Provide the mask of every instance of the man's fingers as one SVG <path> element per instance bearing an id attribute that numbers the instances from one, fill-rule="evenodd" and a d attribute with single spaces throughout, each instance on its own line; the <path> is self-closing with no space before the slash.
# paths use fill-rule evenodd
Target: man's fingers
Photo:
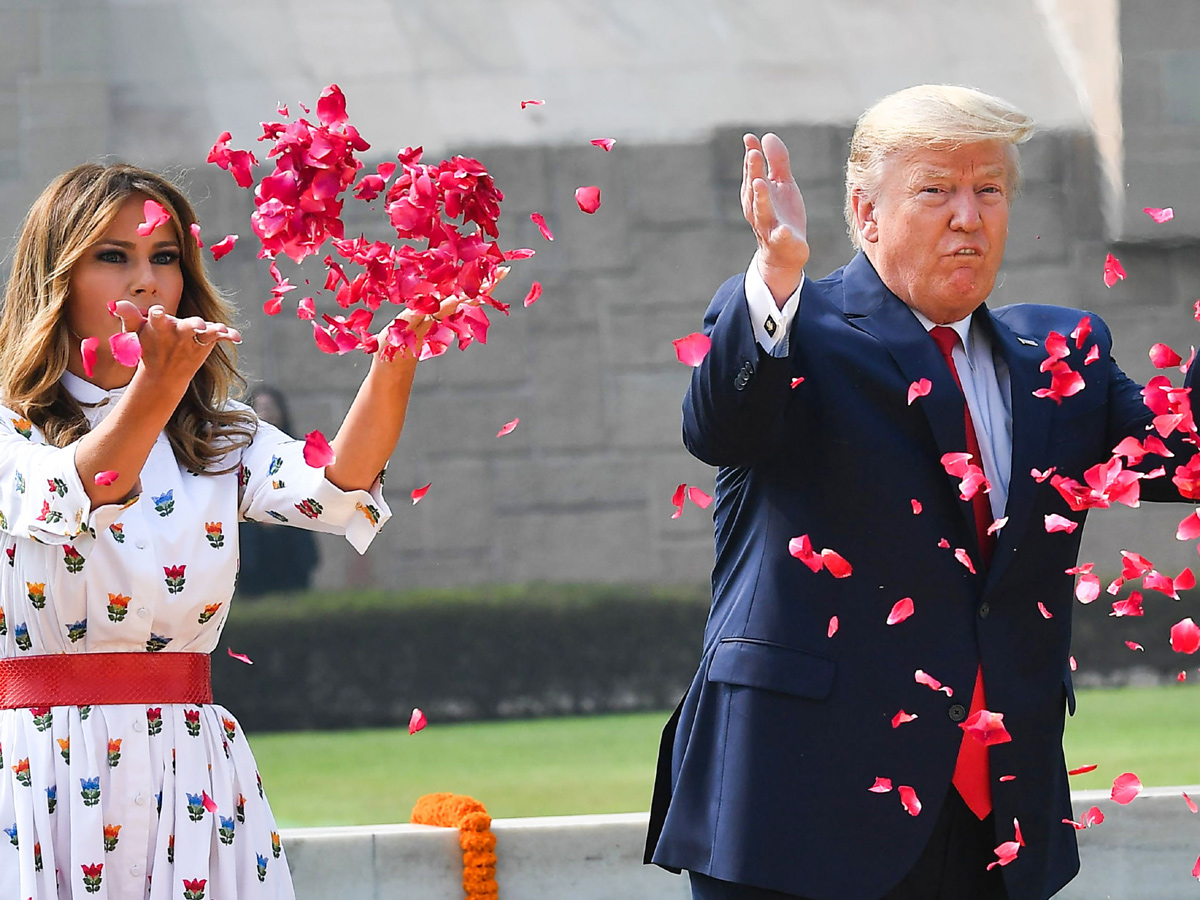
<path id="1" fill-rule="evenodd" d="M 772 133 L 763 136 L 762 145 L 762 150 L 768 169 L 767 177 L 776 182 L 788 181 L 793 179 L 790 167 L 790 158 L 786 146 L 778 136 Z"/>
<path id="2" fill-rule="evenodd" d="M 751 184 L 753 207 L 753 228 L 762 243 L 767 241 L 776 222 L 777 216 L 770 194 L 769 186 L 764 178 L 759 177 L 754 179 Z"/>

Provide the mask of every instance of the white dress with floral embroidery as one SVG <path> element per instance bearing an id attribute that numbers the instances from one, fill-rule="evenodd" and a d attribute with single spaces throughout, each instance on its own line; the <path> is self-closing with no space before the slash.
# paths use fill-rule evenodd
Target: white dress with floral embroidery
<path id="1" fill-rule="evenodd" d="M 0 657 L 97 652 L 212 652 L 226 619 L 238 567 L 238 519 L 275 520 L 321 532 L 342 533 L 362 553 L 390 514 L 378 483 L 369 491 L 341 491 L 303 461 L 303 444 L 262 422 L 251 445 L 225 460 L 236 469 L 227 475 L 195 475 L 177 464 L 165 434 L 160 434 L 141 473 L 142 492 L 133 503 L 92 508 L 74 465 L 74 445 L 54 449 L 19 415 L 0 406 Z M 0 898 L 127 900 L 293 898 L 291 882 L 253 756 L 234 717 L 219 705 L 154 704 L 0 710 Z M 82 403 L 93 426 L 109 413 L 119 396 L 68 374 L 63 382 Z M 214 813 L 204 806 L 205 793 L 217 805 Z"/>

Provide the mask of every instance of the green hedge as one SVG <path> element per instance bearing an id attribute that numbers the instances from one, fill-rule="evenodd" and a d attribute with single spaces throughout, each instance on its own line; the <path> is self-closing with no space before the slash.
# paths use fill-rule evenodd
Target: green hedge
<path id="1" fill-rule="evenodd" d="M 412 707 L 421 707 L 432 720 L 444 721 L 672 708 L 694 675 L 709 603 L 708 589 L 538 584 L 455 590 L 315 592 L 235 601 L 213 665 L 214 696 L 253 731 L 342 728 L 407 724 Z M 250 656 L 253 667 L 228 658 L 225 647 Z"/>

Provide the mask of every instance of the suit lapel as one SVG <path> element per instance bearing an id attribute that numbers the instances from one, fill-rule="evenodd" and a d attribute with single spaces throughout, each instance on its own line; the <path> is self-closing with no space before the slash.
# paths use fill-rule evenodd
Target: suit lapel
<path id="1" fill-rule="evenodd" d="M 1030 525 L 1036 491 L 1041 487 L 1030 474 L 1032 469 L 1045 467 L 1050 423 L 1056 408 L 1053 400 L 1033 397 L 1034 390 L 1048 385 L 1049 377 L 1038 370 L 1047 353 L 1040 336 L 1017 334 L 1000 320 L 981 307 L 993 339 L 993 353 L 1002 357 L 1008 366 L 1011 392 L 1012 428 L 1012 449 L 1009 491 L 1005 513 L 1009 521 L 999 533 L 995 555 L 988 579 L 988 586 L 997 583 Z"/>
<path id="2" fill-rule="evenodd" d="M 913 402 L 927 418 L 940 457 L 945 453 L 966 451 L 964 400 L 936 344 L 906 305 L 884 285 L 863 253 L 859 253 L 845 268 L 843 276 L 843 307 L 852 324 L 870 334 L 886 348 L 910 384 L 926 377 L 931 383 L 931 393 Z M 959 501 L 958 505 L 972 543 L 971 557 L 979 559 L 973 510 L 969 502 Z M 948 483 L 956 499 L 958 495 L 958 479 L 947 475 Z"/>

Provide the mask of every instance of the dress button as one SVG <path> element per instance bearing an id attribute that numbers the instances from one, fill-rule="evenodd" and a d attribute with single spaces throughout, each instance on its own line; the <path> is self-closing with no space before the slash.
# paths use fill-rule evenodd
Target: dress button
<path id="1" fill-rule="evenodd" d="M 980 604 L 978 611 L 980 618 L 985 619 L 989 616 L 990 612 L 990 606 L 988 602 L 984 602 Z"/>
<path id="2" fill-rule="evenodd" d="M 143 792 L 139 791 L 134 797 L 134 801 L 137 805 L 142 806 L 146 805 L 147 800 L 147 795 Z"/>
<path id="3" fill-rule="evenodd" d="M 135 732 L 141 733 L 145 728 L 145 723 L 141 718 L 137 718 L 132 722 L 132 727 Z"/>
<path id="4" fill-rule="evenodd" d="M 130 874 L 135 877 L 143 875 L 143 869 L 141 865 L 135 862 L 130 868 Z"/>
<path id="5" fill-rule="evenodd" d="M 137 616 L 141 618 L 146 618 L 149 614 L 148 608 L 143 606 L 138 608 L 136 612 Z"/>
<path id="6" fill-rule="evenodd" d="M 135 545 L 137 549 L 141 550 L 146 548 L 146 543 L 142 540 L 138 540 Z"/>
<path id="7" fill-rule="evenodd" d="M 955 722 L 961 722 L 966 718 L 967 712 L 966 708 L 960 704 L 952 704 L 948 710 L 948 715 L 951 720 Z"/>

